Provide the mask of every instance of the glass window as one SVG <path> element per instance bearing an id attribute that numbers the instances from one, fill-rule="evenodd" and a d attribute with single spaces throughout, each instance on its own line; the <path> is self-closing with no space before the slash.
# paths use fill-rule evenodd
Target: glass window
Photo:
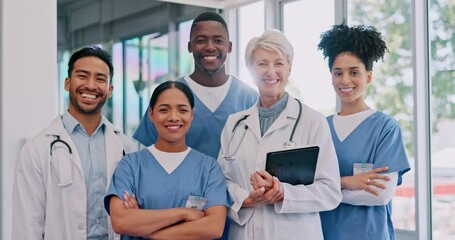
<path id="1" fill-rule="evenodd" d="M 125 90 L 124 109 L 124 113 L 126 122 L 124 124 L 125 128 L 124 131 L 126 135 L 132 136 L 139 123 L 139 119 L 141 118 L 143 113 L 142 108 L 139 103 L 139 97 L 138 92 L 135 87 L 135 82 L 137 87 L 138 85 L 140 64 L 140 49 L 139 45 L 142 44 L 139 38 L 134 38 L 124 42 L 124 62 L 125 66 L 124 71 L 125 84 L 124 86 Z"/>
<path id="2" fill-rule="evenodd" d="M 331 84 L 331 76 L 328 66 L 328 62 L 324 60 L 321 52 L 316 49 L 319 42 L 321 33 L 329 29 L 334 23 L 334 0 L 320 0 L 318 1 L 294 1 L 283 4 L 283 31 L 291 42 L 294 48 L 294 57 L 292 70 L 287 91 L 292 95 L 301 99 L 307 104 L 325 114 L 330 114 L 335 113 L 336 97 Z"/>
<path id="3" fill-rule="evenodd" d="M 371 0 L 350 0 L 348 3 L 348 19 L 347 23 L 350 25 L 371 25 L 378 29 L 383 35 L 387 44 L 388 50 L 383 60 L 374 64 L 373 75 L 373 81 L 371 85 L 367 90 L 367 94 L 366 99 L 369 106 L 390 115 L 398 121 L 401 127 L 406 150 L 411 167 L 411 171 L 407 173 L 403 176 L 403 183 L 397 189 L 393 202 L 393 221 L 395 229 L 411 230 L 415 230 L 415 194 L 414 183 L 413 132 L 413 86 L 412 51 L 410 31 L 411 27 L 411 10 L 412 8 L 410 0 L 402 0 L 392 1 L 385 4 L 381 1 Z"/>
<path id="4" fill-rule="evenodd" d="M 432 231 L 434 239 L 455 239 L 455 154 L 455 49 L 455 2 L 444 0 L 430 0 L 429 7 L 430 72 L 431 96 L 431 148 L 432 186 L 433 190 L 432 203 L 432 214 L 433 220 Z"/>
<path id="5" fill-rule="evenodd" d="M 180 23 L 178 28 L 179 30 L 178 37 L 179 35 L 179 73 L 178 75 L 179 77 L 188 75 L 192 73 L 194 69 L 194 63 L 192 55 L 188 51 L 188 46 L 190 31 L 193 20 L 193 19 L 188 21 Z"/>
<path id="6" fill-rule="evenodd" d="M 255 89 L 257 89 L 253 83 L 246 67 L 245 58 L 245 49 L 247 44 L 253 37 L 257 37 L 261 35 L 264 31 L 265 14 L 264 1 L 260 1 L 255 3 L 243 6 L 238 9 L 238 22 L 242 24 L 238 24 L 238 44 L 235 43 L 232 38 L 234 49 L 237 45 L 238 53 L 238 63 L 239 75 L 240 79 L 244 81 Z"/>
<path id="7" fill-rule="evenodd" d="M 114 75 L 112 81 L 113 87 L 112 98 L 112 123 L 117 126 L 125 128 L 123 118 L 123 103 L 124 99 L 123 92 L 124 88 L 123 77 L 123 42 L 119 42 L 112 45 L 112 58 L 114 70 Z"/>

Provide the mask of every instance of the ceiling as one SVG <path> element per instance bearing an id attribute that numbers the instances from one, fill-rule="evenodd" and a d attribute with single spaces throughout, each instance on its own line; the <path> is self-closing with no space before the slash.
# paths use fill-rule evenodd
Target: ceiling
<path id="1" fill-rule="evenodd" d="M 203 7 L 213 8 L 222 9 L 227 9 L 237 7 L 251 3 L 259 1 L 260 0 L 190 0 L 192 1 L 184 0 L 160 0 L 160 1 L 176 3 L 183 4 L 188 4 L 188 2 L 191 2 L 191 5 Z"/>
<path id="2" fill-rule="evenodd" d="M 192 1 L 186 0 L 151 0 L 154 1 L 158 1 L 174 3 L 203 7 L 212 8 L 223 9 L 227 9 L 237 7 L 251 3 L 261 1 L 259 0 L 190 0 Z M 75 3 L 75 2 L 79 0 L 57 0 L 58 7 L 59 6 L 63 6 Z"/>
<path id="3" fill-rule="evenodd" d="M 173 24 L 189 20 L 198 14 L 203 11 L 226 10 L 238 7 L 261 0 L 135 0 L 133 5 L 130 1 L 120 0 L 57 0 L 58 30 L 58 49 L 73 49 L 80 46 L 111 40 L 127 39 L 133 37 L 153 33 L 158 33 L 162 34 L 171 31 L 169 28 Z"/>

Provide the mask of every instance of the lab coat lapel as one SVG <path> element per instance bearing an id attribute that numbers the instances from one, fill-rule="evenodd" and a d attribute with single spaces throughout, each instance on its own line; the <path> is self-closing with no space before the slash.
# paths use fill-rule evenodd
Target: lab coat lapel
<path id="1" fill-rule="evenodd" d="M 107 121 L 106 121 L 105 138 L 106 146 L 106 150 L 107 178 L 108 182 L 107 187 L 109 186 L 111 178 L 116 167 L 118 163 L 122 158 L 124 149 L 123 142 L 120 136 L 116 135 L 120 133 L 120 129 L 114 126 Z"/>
<path id="2" fill-rule="evenodd" d="M 256 107 L 252 107 L 246 111 L 245 115 L 249 115 L 249 116 L 245 121 L 245 123 L 256 138 L 257 140 L 261 139 L 261 134 L 260 130 L 259 121 L 258 108 Z"/>

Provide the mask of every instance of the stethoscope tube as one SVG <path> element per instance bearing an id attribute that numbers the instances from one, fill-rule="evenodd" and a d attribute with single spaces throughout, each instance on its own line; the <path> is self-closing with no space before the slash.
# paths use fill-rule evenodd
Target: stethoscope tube
<path id="1" fill-rule="evenodd" d="M 233 153 L 231 154 L 228 153 L 230 149 L 233 138 L 234 140 L 235 131 L 242 121 L 246 120 L 250 115 L 244 115 L 243 117 L 238 120 L 237 121 L 234 125 L 232 132 L 233 134 L 228 143 L 227 150 L 227 154 L 221 156 L 227 161 L 231 161 L 235 159 L 234 155 L 236 154 L 245 136 L 248 129 L 248 125 L 245 125 L 245 130 L 243 134 L 239 143 Z M 288 141 L 284 143 L 283 148 L 287 149 L 295 147 L 295 143 L 293 142 L 293 138 L 298 124 L 300 120 L 302 113 L 302 104 L 296 97 L 295 99 L 299 105 L 299 110 L 298 115 L 296 121 L 294 125 Z"/>

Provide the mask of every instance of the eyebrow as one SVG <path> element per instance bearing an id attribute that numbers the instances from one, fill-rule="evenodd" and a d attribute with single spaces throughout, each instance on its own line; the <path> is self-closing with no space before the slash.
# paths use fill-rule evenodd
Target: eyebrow
<path id="1" fill-rule="evenodd" d="M 86 70 L 81 69 L 77 69 L 76 71 L 75 69 L 75 73 L 81 73 L 90 74 L 90 72 Z M 108 75 L 107 75 L 103 73 L 95 73 L 96 76 L 102 76 L 108 78 Z"/>
<path id="2" fill-rule="evenodd" d="M 356 66 L 352 67 L 347 68 L 350 70 L 355 69 L 360 69 L 360 67 Z M 342 68 L 335 68 L 332 70 L 342 70 Z"/>
<path id="3" fill-rule="evenodd" d="M 158 107 L 169 107 L 172 105 L 165 103 L 163 104 L 158 105 Z M 189 105 L 185 104 L 177 104 L 177 107 L 191 107 Z"/>

